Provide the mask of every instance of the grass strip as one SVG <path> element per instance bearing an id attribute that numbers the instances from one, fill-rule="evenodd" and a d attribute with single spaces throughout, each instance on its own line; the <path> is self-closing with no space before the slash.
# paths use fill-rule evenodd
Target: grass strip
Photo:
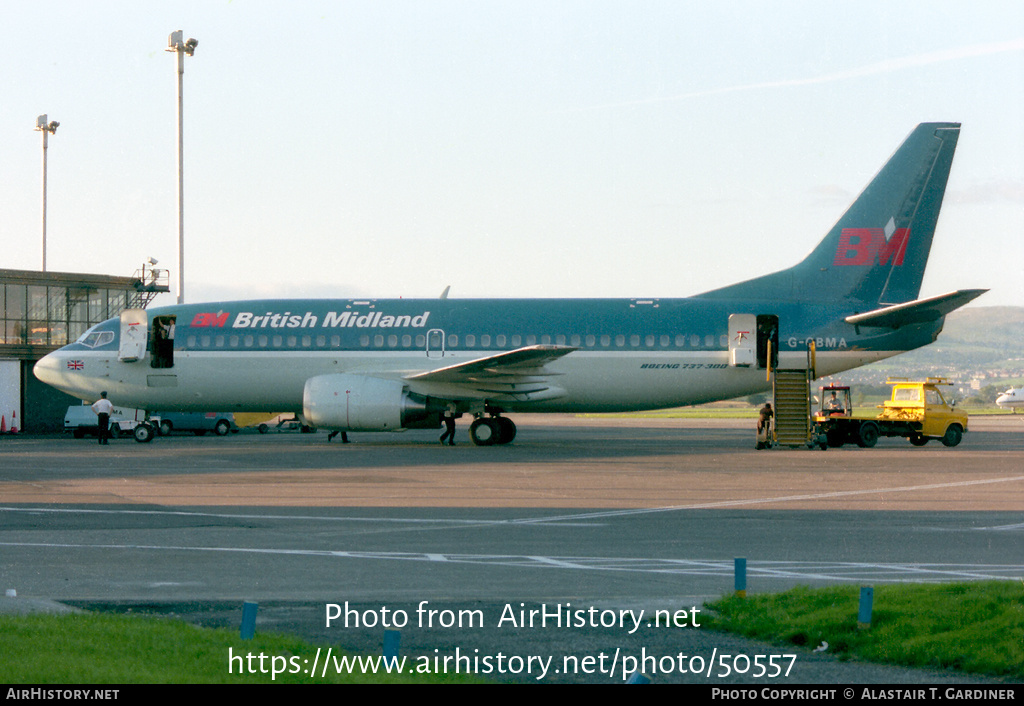
<path id="1" fill-rule="evenodd" d="M 708 605 L 710 627 L 765 641 L 813 648 L 827 641 L 827 652 L 842 658 L 923 668 L 946 669 L 1016 680 L 1024 677 L 1024 580 L 919 585 L 915 584 L 875 586 L 871 625 L 865 629 L 858 626 L 859 587 L 851 586 L 816 589 L 801 587 L 783 593 L 747 596 L 730 595 Z"/>
<path id="2" fill-rule="evenodd" d="M 419 662 L 408 657 L 403 674 L 371 673 L 339 673 L 331 663 L 324 678 L 319 665 L 315 675 L 309 675 L 318 647 L 287 635 L 257 634 L 253 640 L 241 641 L 237 630 L 201 628 L 172 619 L 108 614 L 33 615 L 0 617 L 0 684 L 222 684 L 442 683 L 479 681 L 462 675 L 410 674 Z M 235 660 L 229 674 L 229 651 L 243 660 Z M 332 656 L 338 660 L 343 653 L 333 647 Z M 264 660 L 244 658 L 249 655 L 264 655 Z M 322 666 L 327 650 L 324 646 L 320 658 Z M 284 673 L 271 674 L 274 665 Z"/>

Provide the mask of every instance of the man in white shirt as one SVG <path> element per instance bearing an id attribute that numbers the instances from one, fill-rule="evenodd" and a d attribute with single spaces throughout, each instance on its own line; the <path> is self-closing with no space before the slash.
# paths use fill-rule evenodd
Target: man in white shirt
<path id="1" fill-rule="evenodd" d="M 96 402 L 91 406 L 94 412 L 96 412 L 98 419 L 98 436 L 99 444 L 104 445 L 108 443 L 109 432 L 108 428 L 110 415 L 113 410 L 113 405 L 107 398 L 107 391 L 101 392 L 101 399 Z"/>

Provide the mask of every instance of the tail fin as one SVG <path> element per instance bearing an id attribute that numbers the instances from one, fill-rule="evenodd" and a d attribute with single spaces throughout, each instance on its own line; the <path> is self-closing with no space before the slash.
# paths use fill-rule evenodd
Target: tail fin
<path id="1" fill-rule="evenodd" d="M 900 303 L 916 299 L 919 293 L 960 130 L 960 123 L 921 123 L 914 130 L 810 255 L 792 268 L 703 294 L 704 298 L 727 298 L 756 296 L 794 300 L 826 297 L 836 300 L 854 300 L 858 306 Z"/>

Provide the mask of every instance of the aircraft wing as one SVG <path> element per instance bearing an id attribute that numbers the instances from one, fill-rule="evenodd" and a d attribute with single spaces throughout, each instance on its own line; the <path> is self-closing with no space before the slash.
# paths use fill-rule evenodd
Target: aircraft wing
<path id="1" fill-rule="evenodd" d="M 455 385 L 467 391 L 497 399 L 522 400 L 548 399 L 560 396 L 565 392 L 551 382 L 551 378 L 558 374 L 546 369 L 545 365 L 578 349 L 574 347 L 550 345 L 535 345 L 521 348 L 433 370 L 406 376 L 407 380 L 421 382 Z"/>
<path id="2" fill-rule="evenodd" d="M 987 291 L 987 289 L 973 289 L 969 290 L 960 290 L 937 296 L 885 307 L 868 312 L 852 315 L 845 318 L 845 322 L 858 326 L 882 327 L 895 329 L 907 325 L 934 321 L 971 301 Z"/>

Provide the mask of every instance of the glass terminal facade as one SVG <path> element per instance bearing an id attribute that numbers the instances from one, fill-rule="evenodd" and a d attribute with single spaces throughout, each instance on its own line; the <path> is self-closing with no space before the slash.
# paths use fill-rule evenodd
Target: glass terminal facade
<path id="1" fill-rule="evenodd" d="M 59 347 L 75 340 L 92 325 L 120 314 L 128 305 L 130 293 L 122 289 L 69 284 L 37 284 L 7 283 L 0 287 L 0 345 Z"/>

